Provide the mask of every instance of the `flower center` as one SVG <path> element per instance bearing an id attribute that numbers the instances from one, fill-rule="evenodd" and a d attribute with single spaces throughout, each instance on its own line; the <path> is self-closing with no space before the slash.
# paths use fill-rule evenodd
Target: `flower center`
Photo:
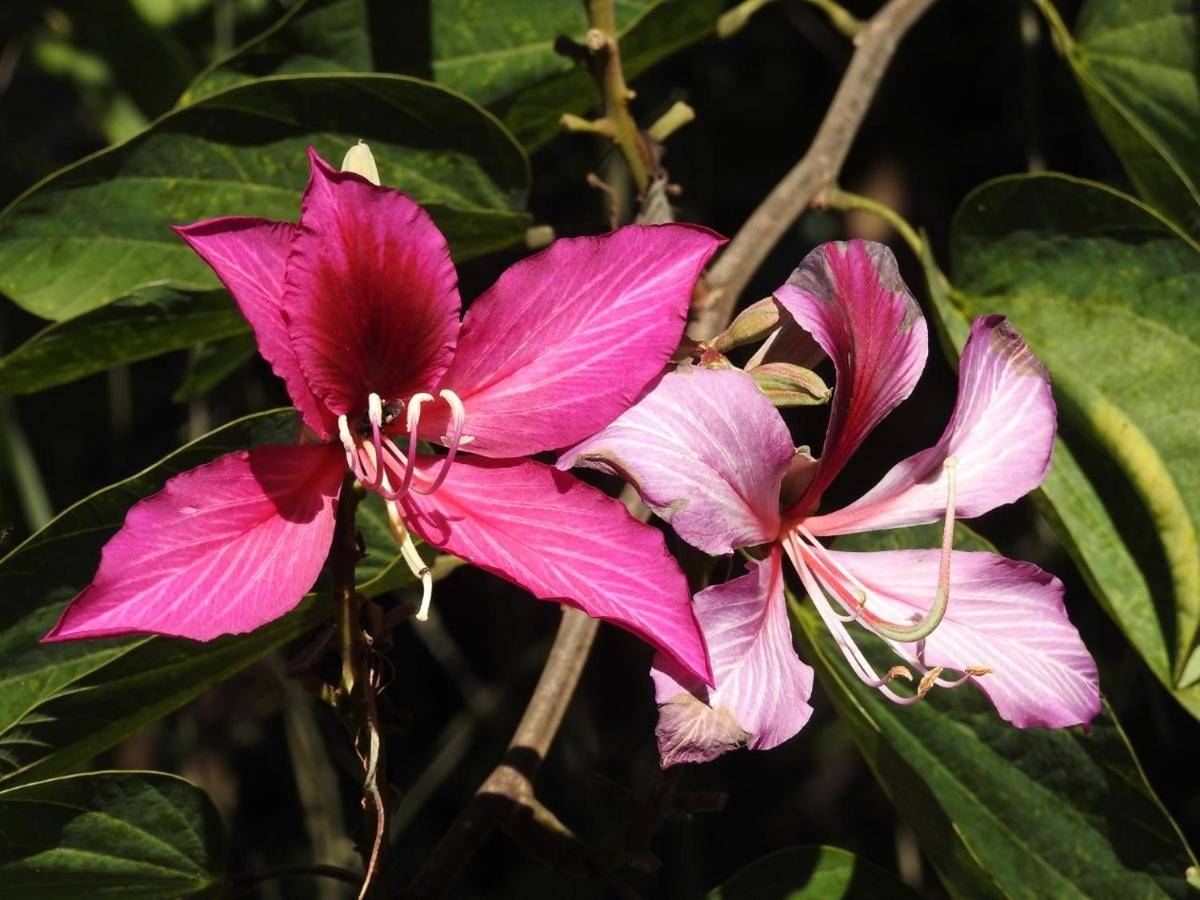
<path id="1" fill-rule="evenodd" d="M 423 495 L 430 495 L 440 488 L 454 463 L 459 447 L 472 439 L 464 434 L 466 415 L 462 401 L 452 390 L 443 389 L 438 395 L 450 408 L 450 433 L 440 438 L 447 451 L 435 476 L 417 472 L 418 434 L 423 405 L 435 400 L 432 394 L 422 392 L 415 394 L 406 402 L 397 399 L 385 402 L 377 393 L 369 393 L 366 411 L 351 428 L 350 418 L 345 414 L 338 416 L 339 437 L 346 453 L 347 465 L 362 486 L 381 495 L 386 502 L 391 529 L 405 561 L 423 586 L 423 600 L 416 617 L 423 622 L 427 618 L 432 590 L 432 578 L 404 525 L 398 502 L 410 491 Z M 406 452 L 402 452 L 385 430 L 404 413 L 408 438 Z"/>

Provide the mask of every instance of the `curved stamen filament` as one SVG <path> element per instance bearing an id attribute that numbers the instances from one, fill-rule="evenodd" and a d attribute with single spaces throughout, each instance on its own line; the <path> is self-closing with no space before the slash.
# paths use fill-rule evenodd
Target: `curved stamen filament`
<path id="1" fill-rule="evenodd" d="M 398 505 L 393 500 L 386 503 L 389 527 L 395 541 L 400 549 L 402 557 L 414 575 L 422 582 L 422 601 L 416 616 L 417 621 L 427 621 L 432 597 L 432 587 L 433 583 L 431 571 L 421 558 L 409 533 L 404 524 Z"/>
<path id="2" fill-rule="evenodd" d="M 426 489 L 414 488 L 415 492 L 424 495 L 432 494 L 442 485 L 455 459 L 458 449 L 462 442 L 465 422 L 465 409 L 460 398 L 452 390 L 444 389 L 439 392 L 439 396 L 446 401 L 451 411 L 451 429 L 448 452 L 442 463 L 439 473 L 431 485 Z M 412 442 L 415 438 L 415 430 L 410 440 L 410 458 L 413 454 Z"/>
<path id="3" fill-rule="evenodd" d="M 911 681 L 912 674 L 903 666 L 893 666 L 882 678 L 878 675 L 846 630 L 843 623 L 833 610 L 819 583 L 806 563 L 799 540 L 790 537 L 785 543 L 785 547 L 814 605 L 856 676 L 866 685 L 877 689 L 891 700 L 899 704 L 906 705 L 916 702 L 921 696 L 906 697 L 895 693 L 887 684 L 898 677 Z"/>
<path id="4" fill-rule="evenodd" d="M 955 512 L 957 459 L 951 455 L 943 462 L 947 477 L 947 503 L 943 527 L 937 587 L 932 607 L 920 620 L 908 625 L 896 624 L 878 616 L 866 608 L 866 593 L 858 594 L 863 588 L 801 524 L 794 527 L 807 539 L 801 546 L 809 551 L 805 555 L 822 570 L 826 581 L 835 587 L 835 593 L 843 604 L 853 611 L 853 616 L 884 638 L 905 643 L 916 643 L 931 634 L 941 622 L 948 608 L 950 584 L 950 563 L 953 546 Z M 834 574 L 831 569 L 846 577 L 857 589 L 853 598 L 847 598 L 848 590 Z"/>

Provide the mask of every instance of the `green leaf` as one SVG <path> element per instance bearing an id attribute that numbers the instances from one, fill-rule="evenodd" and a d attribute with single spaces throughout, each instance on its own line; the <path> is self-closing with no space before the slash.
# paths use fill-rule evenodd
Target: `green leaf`
<path id="1" fill-rule="evenodd" d="M 953 897 L 1186 897 L 1185 870 L 1196 862 L 1180 833 L 1147 782 L 1122 729 L 1108 706 L 1090 729 L 1017 729 L 1000 719 L 983 695 L 970 687 L 934 690 L 924 701 L 900 707 L 854 677 L 810 603 L 792 605 L 801 628 L 803 652 L 882 787 L 917 838 Z M 939 540 L 939 525 L 840 539 L 838 547 L 865 550 L 936 546 Z M 959 525 L 955 544 L 961 549 L 993 549 L 981 538 Z M 881 643 L 867 637 L 862 644 L 870 657 L 883 648 Z"/>
<path id="2" fill-rule="evenodd" d="M 205 792 L 179 777 L 159 772 L 113 772 L 80 774 L 21 786 L 0 792 L 0 879 L 6 895 L 30 900 L 93 896 L 120 898 L 124 900 L 218 896 L 222 893 L 228 841 L 217 811 Z"/>
<path id="3" fill-rule="evenodd" d="M 997 311 L 1009 315 L 1051 372 L 1060 409 L 1060 442 L 1056 463 L 1042 489 L 1043 508 L 1100 600 L 1158 677 L 1193 713 L 1200 709 L 1200 693 L 1181 694 L 1191 683 L 1183 679 L 1200 624 L 1200 553 L 1196 540 L 1200 513 L 1200 460 L 1193 450 L 1200 409 L 1194 374 L 1200 370 L 1200 252 L 1191 241 L 1137 201 L 1104 187 L 1059 175 L 1005 178 L 980 187 L 964 201 L 953 223 L 952 248 L 956 289 L 949 296 L 932 291 L 935 310 L 956 341 L 961 339 L 965 318 Z"/>
<path id="4" fill-rule="evenodd" d="M 383 182 L 406 191 L 423 204 L 446 234 L 459 261 L 521 241 L 530 218 L 520 210 L 529 184 L 528 162 L 522 150 L 490 114 L 445 88 L 412 78 L 377 75 L 279 76 L 239 85 L 162 117 L 138 136 L 56 173 L 24 193 L 0 215 L 0 289 L 28 311 L 55 320 L 69 319 L 147 286 L 164 285 L 187 290 L 217 287 L 212 271 L 169 229 L 169 225 L 234 214 L 295 221 L 308 172 L 305 147 L 310 144 L 335 164 L 359 137 L 371 142 Z"/>
<path id="5" fill-rule="evenodd" d="M 905 900 L 919 896 L 893 876 L 862 858 L 842 849 L 825 846 L 795 846 L 770 853 L 749 864 L 707 895 L 708 900 L 829 900 L 848 900 L 886 897 Z"/>
<path id="6" fill-rule="evenodd" d="M 1097 121 L 1115 151 L 1140 197 L 1197 236 L 1200 232 L 1200 86 L 1196 67 L 1197 21 L 1193 0 L 1089 0 L 1081 10 L 1073 40 L 1054 9 L 1048 9 L 1050 0 L 1040 0 Z"/>
<path id="7" fill-rule="evenodd" d="M 200 643 L 180 639 L 146 638 L 109 639 L 42 645 L 37 642 L 54 624 L 67 601 L 91 581 L 103 543 L 119 528 L 130 505 L 159 489 L 170 476 L 231 451 L 264 443 L 293 442 L 299 426 L 293 410 L 252 415 L 210 433 L 129 479 L 102 490 L 71 507 L 0 560 L 0 695 L 0 783 L 16 783 L 58 774 L 114 744 L 143 725 L 170 712 L 304 632 L 326 618 L 320 604 L 308 601 L 292 614 L 250 634 Z"/>
<path id="8" fill-rule="evenodd" d="M 561 35 L 582 43 L 588 26 L 584 4 L 554 0 L 530 0 L 521 4 L 489 5 L 476 0 L 434 0 L 429 5 L 430 22 L 397 21 L 388 4 L 363 0 L 308 0 L 296 5 L 270 28 L 200 74 L 180 101 L 187 104 L 247 78 L 286 73 L 342 71 L 403 71 L 425 75 L 491 108 L 528 148 L 538 147 L 558 133 L 558 120 L 564 112 L 581 113 L 599 101 L 591 76 L 553 48 Z M 711 34 L 724 6 L 723 0 L 624 0 L 615 6 L 625 76 L 630 79 L 673 53 Z M 428 46 L 419 46 L 408 34 L 424 26 L 431 36 Z"/>
<path id="9" fill-rule="evenodd" d="M 196 349 L 190 359 L 183 380 L 171 397 L 175 403 L 184 403 L 206 394 L 257 354 L 258 350 L 255 338 L 248 329 L 232 337 L 206 343 Z"/>
<path id="10" fill-rule="evenodd" d="M 600 102 L 591 76 L 554 51 L 554 39 L 563 34 L 581 43 L 588 27 L 582 4 L 564 4 L 554 0 L 538 0 L 511 6 L 503 17 L 470 13 L 481 6 L 478 0 L 441 0 L 434 22 L 434 79 L 463 91 L 489 106 L 526 147 L 537 148 L 558 134 L 560 117 L 564 112 L 582 113 Z M 725 5 L 724 0 L 629 0 L 616 4 L 619 46 L 625 79 L 631 80 L 670 55 L 712 34 Z M 468 23 L 489 22 L 492 29 L 480 29 Z"/>
<path id="11" fill-rule="evenodd" d="M 123 363 L 144 359 L 203 342 L 248 333 L 247 323 L 224 290 L 192 295 L 164 288 L 148 288 L 105 307 L 47 327 L 0 360 L 0 394 L 26 394 L 63 384 Z"/>

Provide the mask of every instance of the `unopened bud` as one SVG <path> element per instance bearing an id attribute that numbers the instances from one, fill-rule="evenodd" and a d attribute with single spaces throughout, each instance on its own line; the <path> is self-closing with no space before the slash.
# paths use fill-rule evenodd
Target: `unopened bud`
<path id="1" fill-rule="evenodd" d="M 779 308 L 773 297 L 767 297 L 753 304 L 742 311 L 724 331 L 708 342 L 711 347 L 719 352 L 724 353 L 733 348 L 764 339 L 774 329 L 779 325 L 780 313 Z"/>
<path id="2" fill-rule="evenodd" d="M 346 153 L 341 166 L 342 171 L 348 171 L 359 175 L 378 187 L 381 183 L 375 161 L 368 145 L 360 139 L 357 144 L 351 147 Z"/>
<path id="3" fill-rule="evenodd" d="M 756 383 L 776 407 L 786 407 L 826 404 L 831 395 L 831 391 L 820 376 L 809 369 L 788 363 L 774 362 L 761 365 L 749 371 Z"/>

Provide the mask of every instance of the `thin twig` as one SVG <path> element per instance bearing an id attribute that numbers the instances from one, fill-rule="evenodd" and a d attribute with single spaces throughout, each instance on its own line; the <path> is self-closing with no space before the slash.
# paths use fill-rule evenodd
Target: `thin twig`
<path id="1" fill-rule="evenodd" d="M 710 292 L 689 329 L 690 336 L 699 341 L 719 333 L 730 318 L 745 287 L 771 250 L 820 191 L 833 186 L 890 61 L 902 37 L 934 0 L 891 0 L 856 34 L 856 49 L 824 119 L 806 154 L 769 194 L 741 228 L 709 272 L 705 282 Z"/>
<path id="2" fill-rule="evenodd" d="M 405 895 L 413 897 L 441 896 L 448 889 L 467 861 L 473 857 L 496 828 L 523 810 L 531 811 L 537 808 L 532 781 L 556 734 L 583 670 L 599 622 L 574 609 L 564 608 L 562 619 L 548 658 L 533 694 L 509 744 L 504 760 L 488 777 L 423 865 Z"/>

